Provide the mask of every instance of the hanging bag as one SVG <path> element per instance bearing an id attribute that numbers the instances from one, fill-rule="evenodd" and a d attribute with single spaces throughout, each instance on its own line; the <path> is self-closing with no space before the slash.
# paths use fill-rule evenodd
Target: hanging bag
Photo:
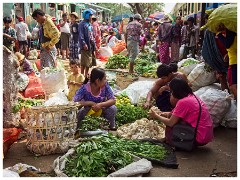
<path id="1" fill-rule="evenodd" d="M 184 124 L 180 122 L 176 124 L 173 126 L 172 135 L 172 142 L 173 146 L 177 148 L 178 149 L 188 151 L 192 151 L 196 146 L 196 135 L 199 122 L 201 114 L 202 108 L 200 103 L 196 96 L 194 95 L 198 102 L 200 108 L 197 123 L 196 128 L 195 128 L 188 124 Z"/>

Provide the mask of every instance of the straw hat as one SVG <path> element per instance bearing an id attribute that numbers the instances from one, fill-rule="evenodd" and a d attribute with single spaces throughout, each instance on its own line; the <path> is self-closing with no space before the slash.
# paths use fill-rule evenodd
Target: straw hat
<path id="1" fill-rule="evenodd" d="M 72 12 L 70 15 L 70 16 L 73 15 L 74 15 L 77 20 L 79 18 L 77 13 L 76 12 Z"/>
<path id="2" fill-rule="evenodd" d="M 24 59 L 26 57 L 24 55 L 19 52 L 16 52 L 15 55 L 17 57 L 18 61 L 20 61 Z"/>

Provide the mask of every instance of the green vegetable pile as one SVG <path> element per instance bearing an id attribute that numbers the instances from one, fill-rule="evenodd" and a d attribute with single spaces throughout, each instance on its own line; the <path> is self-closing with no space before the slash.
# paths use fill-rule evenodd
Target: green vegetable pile
<path id="1" fill-rule="evenodd" d="M 115 54 L 115 55 L 109 58 L 107 63 L 106 64 L 105 68 L 110 69 L 126 69 L 128 65 L 129 61 L 128 57 L 118 54 Z"/>
<path id="2" fill-rule="evenodd" d="M 133 162 L 132 156 L 128 153 L 124 152 L 123 148 L 116 143 L 113 143 L 113 139 L 107 137 L 97 136 L 93 136 L 95 137 L 84 139 L 75 149 L 75 153 L 72 157 L 68 158 L 66 164 L 64 172 L 65 172 L 67 176 L 72 177 L 105 177 L 109 174 L 118 170 Z"/>
<path id="3" fill-rule="evenodd" d="M 25 99 L 19 98 L 17 102 L 13 107 L 12 112 L 15 114 L 20 111 L 23 107 L 25 108 L 29 108 L 33 106 L 41 106 L 43 104 L 43 100 L 37 99 Z"/>
<path id="4" fill-rule="evenodd" d="M 188 58 L 182 65 L 182 67 L 184 67 L 194 64 L 198 64 L 199 62 L 192 58 Z"/>
<path id="5" fill-rule="evenodd" d="M 131 123 L 139 119 L 143 118 L 147 118 L 148 114 L 148 110 L 146 110 L 141 107 L 136 106 L 129 104 L 124 104 L 118 103 L 120 104 L 116 104 L 117 109 L 116 120 L 116 124 L 118 128 L 124 124 Z"/>
<path id="6" fill-rule="evenodd" d="M 75 149 L 75 154 L 68 158 L 66 164 L 64 172 L 70 177 L 103 177 L 133 162 L 133 158 L 130 154 L 147 158 L 158 160 L 163 160 L 167 154 L 167 150 L 162 146 L 152 144 L 148 142 L 142 142 L 135 140 L 128 140 L 116 137 L 111 134 L 105 134 L 98 136 L 94 136 L 90 138 L 85 138 Z"/>
<path id="7" fill-rule="evenodd" d="M 103 129 L 107 128 L 109 123 L 108 122 L 105 118 L 101 117 L 89 116 L 85 116 L 81 123 L 80 131 L 84 132 L 85 131 L 96 131 L 98 129 Z"/>

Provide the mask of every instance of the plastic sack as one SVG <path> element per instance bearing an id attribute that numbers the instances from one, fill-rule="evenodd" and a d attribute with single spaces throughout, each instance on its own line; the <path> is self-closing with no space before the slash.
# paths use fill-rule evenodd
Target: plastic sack
<path id="1" fill-rule="evenodd" d="M 237 128 L 237 101 L 232 99 L 231 102 L 231 103 L 230 107 L 228 111 L 223 119 L 222 123 L 220 124 L 223 126 L 231 128 Z"/>
<path id="2" fill-rule="evenodd" d="M 113 51 L 110 47 L 106 46 L 107 47 L 100 47 L 99 51 L 100 55 L 101 56 L 105 57 L 109 57 L 113 56 Z"/>
<path id="3" fill-rule="evenodd" d="M 198 60 L 191 58 L 186 58 L 188 59 L 184 59 L 179 62 L 178 63 L 178 70 L 183 73 L 187 76 L 189 75 L 192 70 L 196 67 L 199 62 Z"/>
<path id="4" fill-rule="evenodd" d="M 19 135 L 22 130 L 17 128 L 3 128 L 3 152 L 5 156 L 6 154 L 10 148 L 13 143 L 17 141 Z"/>
<path id="5" fill-rule="evenodd" d="M 23 172 L 24 171 L 29 170 L 34 171 L 38 171 L 40 170 L 36 168 L 36 167 L 25 164 L 19 163 L 17 164 L 14 165 L 14 166 L 6 168 L 4 169 L 9 170 L 15 172 L 19 174 Z"/>
<path id="6" fill-rule="evenodd" d="M 141 159 L 135 156 L 134 155 L 134 159 L 138 161 L 136 163 L 134 162 L 119 170 L 115 172 L 110 174 L 109 176 L 116 177 L 125 176 L 123 177 L 129 176 L 133 176 L 139 174 L 146 173 L 148 172 L 153 168 L 151 162 L 145 159 L 146 160 L 141 160 Z M 74 148 L 70 148 L 67 153 L 62 156 L 55 159 L 52 166 L 56 175 L 59 177 L 68 177 L 63 171 L 65 167 L 67 160 L 67 158 L 75 152 Z M 124 175 L 123 173 L 124 171 Z M 139 161 L 141 162 L 138 162 Z M 119 171 L 121 172 L 118 172 Z"/>
<path id="7" fill-rule="evenodd" d="M 201 95 L 199 97 L 206 105 L 213 121 L 214 125 L 214 127 L 217 127 L 222 121 L 225 115 L 228 111 L 230 107 L 231 101 L 230 95 L 225 91 L 215 89 L 211 89 L 211 88 L 207 90 Z"/>
<path id="8" fill-rule="evenodd" d="M 119 53 L 120 55 L 127 56 L 128 54 L 128 52 L 126 48 L 121 52 Z"/>
<path id="9" fill-rule="evenodd" d="M 225 27 L 231 31 L 238 33 L 237 32 L 237 4 L 228 4 L 219 7 L 212 12 L 208 18 L 207 24 L 204 26 L 208 27 L 209 30 L 215 33 L 219 32 L 218 31 L 218 28 L 220 24 L 224 24 Z"/>
<path id="10" fill-rule="evenodd" d="M 131 100 L 131 104 L 137 104 L 139 101 L 141 97 L 145 97 L 145 99 L 150 89 L 153 87 L 154 81 L 139 81 L 135 82 L 131 84 L 125 89 L 122 91 L 116 94 L 119 95 L 122 93 L 126 93 L 126 94 L 129 98 Z"/>
<path id="11" fill-rule="evenodd" d="M 5 169 L 3 169 L 3 177 L 20 177 L 19 174 L 13 171 Z"/>
<path id="12" fill-rule="evenodd" d="M 213 84 L 208 86 L 202 87 L 196 91 L 195 90 L 194 94 L 199 97 L 209 89 L 212 88 L 210 89 L 214 89 L 221 90 L 221 87 L 219 83 L 215 83 Z"/>
<path id="13" fill-rule="evenodd" d="M 200 88 L 214 83 L 216 80 L 216 78 L 214 72 L 212 70 L 208 70 L 208 66 L 203 62 L 203 63 L 197 65 L 191 72 L 187 77 L 187 78 L 192 85 L 193 92 Z"/>
<path id="14" fill-rule="evenodd" d="M 179 50 L 179 59 L 181 60 L 183 57 L 185 45 L 181 45 L 180 49 Z"/>
<path id="15" fill-rule="evenodd" d="M 66 89 L 67 85 L 67 81 L 64 68 L 63 68 L 59 71 L 53 71 L 55 72 L 47 71 L 50 69 L 46 68 L 41 71 L 40 76 L 43 88 L 47 96 L 51 94 L 60 91 L 58 90 L 62 90 Z"/>
<path id="16" fill-rule="evenodd" d="M 54 93 L 53 97 L 49 98 L 44 104 L 44 106 L 51 106 L 60 105 L 64 105 L 69 104 L 69 102 L 67 98 L 67 97 L 64 92 L 58 91 L 60 92 Z"/>
<path id="17" fill-rule="evenodd" d="M 29 76 L 29 83 L 24 93 L 24 97 L 29 98 L 36 98 L 40 96 L 40 97 L 44 97 L 45 95 L 42 85 L 41 79 L 39 77 L 35 76 Z"/>
<path id="18" fill-rule="evenodd" d="M 23 73 L 20 72 L 18 73 L 20 77 L 17 79 L 18 90 L 20 91 L 24 91 L 28 85 L 29 81 L 29 79 L 27 75 Z"/>
<path id="19" fill-rule="evenodd" d="M 35 27 L 34 27 L 32 31 L 32 39 L 34 39 L 34 40 L 39 38 L 39 28 Z"/>

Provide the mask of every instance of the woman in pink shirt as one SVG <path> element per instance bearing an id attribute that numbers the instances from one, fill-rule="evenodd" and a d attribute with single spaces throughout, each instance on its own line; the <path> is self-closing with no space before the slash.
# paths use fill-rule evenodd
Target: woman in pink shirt
<path id="1" fill-rule="evenodd" d="M 158 114 L 150 109 L 149 115 L 155 119 L 159 120 L 164 123 L 167 127 L 165 133 L 166 138 L 166 142 L 171 145 L 172 129 L 173 126 L 180 121 L 184 123 L 190 124 L 192 127 L 196 127 L 199 111 L 200 110 L 198 102 L 187 82 L 179 78 L 174 78 L 169 85 L 171 92 L 170 102 L 174 108 L 171 112 L 162 112 Z M 206 105 L 204 103 L 199 97 L 198 99 L 201 105 L 202 109 L 196 136 L 196 144 L 199 146 L 205 145 L 213 140 L 213 123 Z"/>

